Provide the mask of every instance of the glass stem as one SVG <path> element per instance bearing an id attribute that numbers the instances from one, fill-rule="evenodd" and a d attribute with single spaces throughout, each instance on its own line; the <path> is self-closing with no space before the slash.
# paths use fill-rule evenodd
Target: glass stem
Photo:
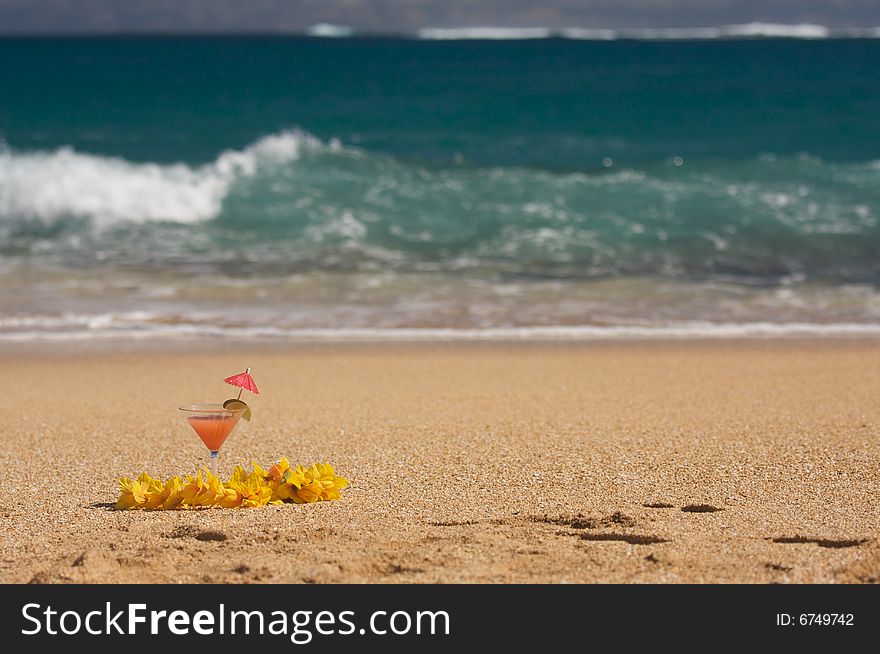
<path id="1" fill-rule="evenodd" d="M 217 477 L 217 463 L 218 451 L 210 451 L 211 463 L 211 472 L 213 476 Z"/>

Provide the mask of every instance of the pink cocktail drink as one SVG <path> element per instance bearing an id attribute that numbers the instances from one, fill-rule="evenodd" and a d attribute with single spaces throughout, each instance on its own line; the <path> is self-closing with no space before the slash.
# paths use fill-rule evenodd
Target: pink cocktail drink
<path id="1" fill-rule="evenodd" d="M 195 415 L 187 418 L 188 422 L 211 452 L 217 452 L 221 447 L 238 422 L 240 417 L 240 413 L 231 413 L 227 415 Z"/>
<path id="2" fill-rule="evenodd" d="M 180 407 L 180 411 L 184 412 L 189 424 L 210 451 L 212 474 L 217 475 L 216 463 L 218 452 L 227 438 L 234 429 L 243 415 L 243 410 L 227 408 L 219 404 L 197 404 Z"/>

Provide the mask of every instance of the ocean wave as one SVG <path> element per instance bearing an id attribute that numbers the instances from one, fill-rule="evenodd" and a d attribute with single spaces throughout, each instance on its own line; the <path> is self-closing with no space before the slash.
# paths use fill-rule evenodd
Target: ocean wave
<path id="1" fill-rule="evenodd" d="M 589 279 L 612 275 L 708 276 L 727 275 L 767 279 L 795 274 L 860 282 L 880 279 L 876 249 L 880 234 L 879 168 L 877 162 L 837 163 L 806 156 L 764 156 L 742 161 L 697 161 L 679 156 L 639 168 L 599 164 L 591 171 L 557 171 L 513 166 L 423 165 L 387 154 L 320 140 L 302 131 L 292 130 L 269 135 L 240 150 L 224 151 L 207 165 L 143 163 L 61 149 L 50 152 L 0 151 L 0 259 L 30 257 L 30 261 L 75 266 L 107 264 L 262 275 L 313 271 L 470 272 L 531 277 Z"/>
<path id="2" fill-rule="evenodd" d="M 21 219 L 48 222 L 67 217 L 86 218 L 101 224 L 160 221 L 180 223 L 193 223 L 217 217 L 231 186 L 237 179 L 255 176 L 268 165 L 279 165 L 296 160 L 304 149 L 325 147 L 317 139 L 301 131 L 288 131 L 263 137 L 242 150 L 223 151 L 211 164 L 199 167 L 181 164 L 142 163 L 78 152 L 67 146 L 53 151 L 19 152 L 6 148 L 0 149 L 0 222 Z"/>
<path id="3" fill-rule="evenodd" d="M 613 40 L 620 39 L 643 40 L 689 40 L 769 38 L 812 39 L 845 38 L 880 38 L 880 27 L 860 28 L 831 28 L 816 24 L 784 24 L 753 22 L 752 23 L 702 27 L 658 28 L 628 28 L 610 29 L 574 27 L 566 28 L 533 27 L 523 28 L 492 27 L 422 28 L 416 32 L 417 38 L 427 40 L 524 40 L 557 38 L 579 40 Z"/>

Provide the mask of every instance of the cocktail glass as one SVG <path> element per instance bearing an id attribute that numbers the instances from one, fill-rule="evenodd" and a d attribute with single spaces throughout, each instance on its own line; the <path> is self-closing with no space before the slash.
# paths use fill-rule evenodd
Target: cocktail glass
<path id="1" fill-rule="evenodd" d="M 217 477 L 217 460 L 218 452 L 229 435 L 234 429 L 242 415 L 242 411 L 224 408 L 221 404 L 193 404 L 179 407 L 193 429 L 210 451 L 211 471 L 213 475 Z"/>

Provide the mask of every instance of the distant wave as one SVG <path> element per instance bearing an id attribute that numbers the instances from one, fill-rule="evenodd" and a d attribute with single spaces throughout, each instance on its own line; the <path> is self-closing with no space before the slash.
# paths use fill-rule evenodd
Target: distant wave
<path id="1" fill-rule="evenodd" d="M 551 38 L 556 35 L 557 31 L 547 28 L 540 27 L 526 28 L 482 27 L 462 27 L 460 28 L 422 28 L 417 31 L 418 38 L 429 40 L 518 40 Z"/>
<path id="2" fill-rule="evenodd" d="M 238 178 L 254 176 L 264 165 L 285 163 L 297 159 L 303 149 L 323 147 L 318 139 L 299 131 L 288 131 L 264 137 L 244 149 L 224 151 L 210 164 L 198 167 L 181 164 L 138 163 L 119 158 L 80 153 L 66 146 L 53 151 L 20 152 L 0 148 L 0 221 L 22 218 L 46 221 L 67 217 L 89 218 L 99 223 L 160 221 L 190 223 L 217 217 L 232 183 Z"/>
<path id="3" fill-rule="evenodd" d="M 880 38 L 880 27 L 856 27 L 834 28 L 812 23 L 789 24 L 753 22 L 750 23 L 699 27 L 596 28 L 578 27 L 555 28 L 537 26 L 527 27 L 472 26 L 468 27 L 424 27 L 412 33 L 388 33 L 360 32 L 349 26 L 324 23 L 313 25 L 304 32 L 309 37 L 334 38 L 382 36 L 428 40 L 520 40 L 561 39 L 599 41 L 622 40 L 686 40 L 782 38 L 810 40 L 836 38 L 847 39 L 851 38 L 860 39 Z"/>
<path id="4" fill-rule="evenodd" d="M 341 38 L 355 36 L 355 31 L 351 27 L 326 23 L 321 23 L 310 26 L 306 31 L 306 35 L 314 37 L 331 38 Z"/>
<path id="5" fill-rule="evenodd" d="M 781 24 L 754 22 L 753 23 L 705 27 L 671 28 L 636 28 L 602 29 L 573 27 L 565 28 L 532 27 L 526 28 L 489 27 L 423 28 L 416 32 L 417 38 L 427 40 L 520 40 L 558 38 L 578 40 L 611 40 L 622 39 L 645 40 L 690 40 L 768 38 L 818 39 L 837 38 L 880 38 L 880 27 L 864 28 L 832 28 L 815 24 Z"/>

